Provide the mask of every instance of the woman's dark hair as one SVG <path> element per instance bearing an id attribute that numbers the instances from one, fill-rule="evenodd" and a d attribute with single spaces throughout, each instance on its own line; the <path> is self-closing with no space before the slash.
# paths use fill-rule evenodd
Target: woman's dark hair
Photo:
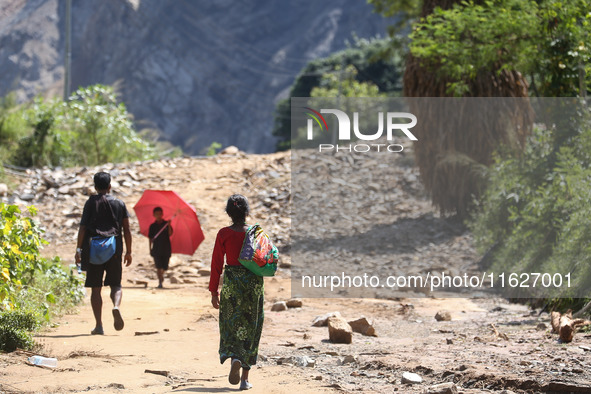
<path id="1" fill-rule="evenodd" d="M 163 210 L 161 207 L 158 206 L 153 209 L 153 214 L 157 213 L 155 212 L 161 212 L 162 214 Z"/>
<path id="2" fill-rule="evenodd" d="M 246 218 L 249 214 L 249 206 L 248 201 L 245 196 L 238 194 L 234 194 L 228 198 L 226 208 L 226 212 L 230 217 L 234 224 L 243 224 L 246 222 Z"/>

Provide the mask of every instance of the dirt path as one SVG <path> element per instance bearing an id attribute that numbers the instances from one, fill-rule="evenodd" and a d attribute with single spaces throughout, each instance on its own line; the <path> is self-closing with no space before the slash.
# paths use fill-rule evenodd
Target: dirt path
<path id="1" fill-rule="evenodd" d="M 423 393 L 432 385 L 446 382 L 454 383 L 460 393 L 499 392 L 505 388 L 518 393 L 557 392 L 591 392 L 591 334 L 578 333 L 571 344 L 560 344 L 550 331 L 548 314 L 499 299 L 433 298 L 359 299 L 351 298 L 303 299 L 303 307 L 280 312 L 271 312 L 273 302 L 290 299 L 290 269 L 284 268 L 279 276 L 265 280 L 265 321 L 260 349 L 260 359 L 250 378 L 257 393 L 314 393 L 318 392 Z M 26 356 L 18 353 L 0 355 L 0 392 L 122 392 L 139 393 L 236 391 L 227 382 L 228 364 L 220 366 L 217 351 L 218 344 L 217 313 L 209 305 L 207 268 L 216 231 L 229 222 L 223 211 L 224 200 L 235 191 L 249 195 L 253 209 L 252 217 L 276 237 L 284 236 L 282 244 L 288 246 L 289 210 L 284 195 L 289 186 L 289 153 L 201 159 L 184 158 L 173 161 L 143 163 L 120 171 L 132 171 L 140 181 L 136 187 L 121 186 L 123 191 L 119 194 L 131 210 L 144 188 L 171 188 L 196 206 L 206 239 L 193 257 L 174 257 L 166 284 L 170 289 L 154 290 L 155 277 L 145 238 L 138 234 L 134 223 L 134 264 L 124 271 L 124 292 L 122 310 L 126 323 L 124 331 L 115 332 L 105 289 L 105 337 L 87 335 L 94 324 L 87 298 L 77 314 L 61 317 L 58 326 L 41 332 L 37 338 L 45 355 L 57 357 L 59 364 L 55 371 L 25 365 Z M 397 214 L 420 218 L 404 228 L 417 234 L 426 233 L 425 246 L 407 255 L 390 254 L 392 259 L 422 260 L 428 258 L 450 265 L 456 261 L 474 261 L 467 237 L 447 233 L 428 235 L 437 220 L 421 216 L 430 209 L 418 195 L 415 203 L 396 209 Z M 71 262 L 75 245 L 75 223 L 85 196 L 64 194 L 51 199 L 49 192 L 35 202 L 51 243 L 44 251 L 47 256 L 60 255 L 66 265 Z M 355 333 L 351 345 L 329 343 L 327 327 L 311 327 L 314 317 L 337 310 L 349 321 L 364 316 L 373 322 L 379 336 L 369 337 Z M 402 382 L 403 372 L 418 373 L 424 382 L 411 386 Z M 451 321 L 436 321 L 434 316 L 440 309 L 451 312 Z M 145 369 L 168 371 L 168 376 L 145 373 Z M 129 280 L 148 280 L 148 287 L 135 286 Z M 289 253 L 284 253 L 284 267 L 289 267 Z M 136 336 L 135 332 L 158 332 L 153 334 Z M 309 366 L 297 366 L 303 358 Z M 393 222 L 378 212 L 375 216 Z M 263 179 L 268 190 L 260 190 Z"/>
<path id="2" fill-rule="evenodd" d="M 266 281 L 265 323 L 260 350 L 260 361 L 252 373 L 253 393 L 293 393 L 295 386 L 300 393 L 334 392 L 421 393 L 433 384 L 454 381 L 461 393 L 498 392 L 506 388 L 518 392 L 591 392 L 591 335 L 579 333 L 571 345 L 559 344 L 545 323 L 547 315 L 532 314 L 526 307 L 497 300 L 441 299 L 303 299 L 303 307 L 280 312 L 270 312 L 273 301 L 289 298 L 289 278 L 281 277 Z M 127 286 L 124 290 L 123 311 L 127 326 L 120 332 L 113 331 L 111 315 L 105 316 L 106 336 L 100 337 L 87 335 L 93 324 L 89 304 L 80 307 L 80 313 L 62 317 L 59 326 L 41 333 L 37 338 L 46 354 L 59 358 L 58 368 L 52 371 L 26 365 L 24 354 L 0 355 L 0 387 L 8 392 L 119 392 L 145 393 L 184 392 L 224 392 L 237 390 L 227 383 L 228 365 L 220 365 L 217 356 L 218 334 L 216 313 L 208 304 L 206 277 L 192 285 L 172 285 L 166 290 Z M 366 337 L 355 333 L 352 345 L 329 343 L 327 327 L 311 327 L 311 321 L 319 314 L 338 310 L 348 319 L 366 316 L 372 319 L 379 337 Z M 416 372 L 425 380 L 416 386 L 401 383 L 402 372 Z M 451 311 L 451 321 L 436 321 L 433 315 L 442 308 Z M 314 367 L 299 367 L 293 358 L 305 357 L 313 361 Z M 169 377 L 145 373 L 145 369 L 169 372 Z M 491 322 L 506 338 L 495 335 Z M 136 332 L 157 332 L 150 335 L 135 335 Z"/>
<path id="3" fill-rule="evenodd" d="M 66 316 L 60 322 L 59 326 L 39 335 L 37 339 L 43 346 L 43 352 L 59 359 L 58 369 L 52 371 L 34 367 L 24 364 L 25 355 L 15 354 L 2 357 L 2 389 L 12 388 L 19 392 L 111 392 L 124 389 L 128 392 L 146 393 L 179 392 L 220 392 L 233 391 L 237 388 L 227 382 L 228 363 L 220 366 L 217 351 L 218 340 L 217 317 L 208 302 L 207 291 L 203 280 L 198 287 L 175 286 L 162 290 L 125 287 L 122 310 L 126 323 L 124 330 L 118 333 L 113 329 L 110 308 L 105 307 L 105 336 L 92 336 L 88 334 L 94 322 L 89 305 L 81 306 L 79 314 Z M 283 373 L 278 365 L 253 369 L 251 380 L 255 388 L 252 392 L 278 393 L 292 393 L 294 385 L 307 392 L 323 391 L 322 382 L 306 379 L 294 373 Z M 169 377 L 146 373 L 145 369 L 169 372 Z M 135 335 L 137 332 L 157 332 L 150 335 Z M 269 343 L 263 339 L 263 349 Z M 266 332 L 273 332 L 272 326 Z"/>

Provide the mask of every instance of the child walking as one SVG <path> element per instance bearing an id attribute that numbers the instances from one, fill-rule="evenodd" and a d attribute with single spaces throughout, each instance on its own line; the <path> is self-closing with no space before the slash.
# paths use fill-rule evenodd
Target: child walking
<path id="1" fill-rule="evenodd" d="M 153 209 L 153 215 L 156 221 L 150 225 L 149 232 L 149 243 L 150 255 L 153 257 L 157 271 L 157 275 L 159 283 L 158 288 L 163 288 L 164 273 L 168 268 L 171 255 L 171 246 L 170 237 L 173 233 L 173 229 L 169 221 L 165 221 L 163 218 L 163 210 L 160 206 Z"/>

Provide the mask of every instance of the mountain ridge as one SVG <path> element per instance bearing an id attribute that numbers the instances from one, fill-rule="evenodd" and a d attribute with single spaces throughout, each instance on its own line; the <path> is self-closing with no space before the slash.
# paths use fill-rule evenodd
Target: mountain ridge
<path id="1" fill-rule="evenodd" d="M 106 0 L 99 2 L 80 0 L 72 3 L 72 89 L 96 83 L 116 85 L 122 99 L 135 118 L 138 129 L 151 128 L 161 130 L 161 138 L 181 147 L 186 153 L 199 154 L 214 141 L 227 145 L 235 145 L 247 152 L 263 153 L 275 150 L 276 139 L 271 135 L 275 101 L 287 96 L 290 84 L 308 61 L 344 48 L 353 34 L 363 38 L 384 34 L 389 21 L 372 12 L 371 5 L 354 0 L 336 0 L 328 2 L 297 0 L 287 3 L 270 0 L 237 2 L 225 1 L 207 2 L 203 1 L 145 0 L 126 1 Z M 29 100 L 37 94 L 61 95 L 63 83 L 63 62 L 65 2 L 57 0 L 19 0 L 0 6 L 0 68 L 0 96 L 15 89 L 19 101 Z"/>

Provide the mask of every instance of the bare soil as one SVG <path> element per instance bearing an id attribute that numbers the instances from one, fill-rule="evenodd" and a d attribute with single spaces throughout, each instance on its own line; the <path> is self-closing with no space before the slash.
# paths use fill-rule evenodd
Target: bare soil
<path id="1" fill-rule="evenodd" d="M 305 298 L 302 307 L 280 312 L 271 312 L 272 303 L 291 298 L 289 254 L 285 253 L 283 268 L 277 277 L 265 279 L 265 321 L 257 366 L 251 372 L 252 392 L 270 393 L 317 392 L 422 393 L 432 385 L 444 382 L 455 382 L 458 392 L 469 393 L 497 392 L 508 390 L 518 393 L 557 392 L 591 392 L 591 334 L 577 333 L 572 343 L 562 345 L 551 332 L 548 314 L 499 298 L 476 299 L 460 298 Z M 229 364 L 219 365 L 217 311 L 210 306 L 207 269 L 216 231 L 229 223 L 223 211 L 225 198 L 233 192 L 254 193 L 258 186 L 253 182 L 240 181 L 241 177 L 273 168 L 277 170 L 288 164 L 289 154 L 284 154 L 225 157 L 198 160 L 182 159 L 175 166 L 143 164 L 141 174 L 148 189 L 167 179 L 165 188 L 171 188 L 196 205 L 206 239 L 193 257 L 174 257 L 164 290 L 158 290 L 145 238 L 134 229 L 134 264 L 124 270 L 124 289 L 122 308 L 126 328 L 119 332 L 113 330 L 107 288 L 104 292 L 105 336 L 89 336 L 94 321 L 87 298 L 76 314 L 63 316 L 56 327 L 45 329 L 35 337 L 41 346 L 37 353 L 58 358 L 58 367 L 52 370 L 26 365 L 27 354 L 19 352 L 0 355 L 0 392 L 50 393 L 55 392 L 128 392 L 147 393 L 182 392 L 228 392 L 238 390 L 227 382 Z M 369 337 L 354 333 L 352 344 L 331 344 L 326 327 L 311 327 L 315 316 L 338 310 L 348 321 L 363 316 L 374 322 L 378 337 Z M 280 208 L 256 194 L 252 199 L 254 220 L 276 232 L 278 220 L 285 229 L 290 224 Z M 71 263 L 75 246 L 72 229 L 67 228 L 65 238 L 53 237 L 44 254 L 61 256 L 66 264 Z M 130 210 L 141 194 L 141 190 L 132 190 L 120 195 Z M 423 383 L 411 385 L 401 382 L 403 372 L 415 372 L 423 378 Z M 442 309 L 451 312 L 451 321 L 436 321 L 435 314 Z M 48 229 L 60 228 L 50 214 L 41 217 Z M 315 366 L 301 367 L 294 360 L 302 356 L 310 358 Z M 40 211 L 53 209 L 52 201 L 36 203 Z M 286 181 L 284 172 L 279 171 L 278 180 Z M 144 287 L 136 281 L 147 281 L 149 286 Z M 162 375 L 145 371 L 162 371 Z"/>

